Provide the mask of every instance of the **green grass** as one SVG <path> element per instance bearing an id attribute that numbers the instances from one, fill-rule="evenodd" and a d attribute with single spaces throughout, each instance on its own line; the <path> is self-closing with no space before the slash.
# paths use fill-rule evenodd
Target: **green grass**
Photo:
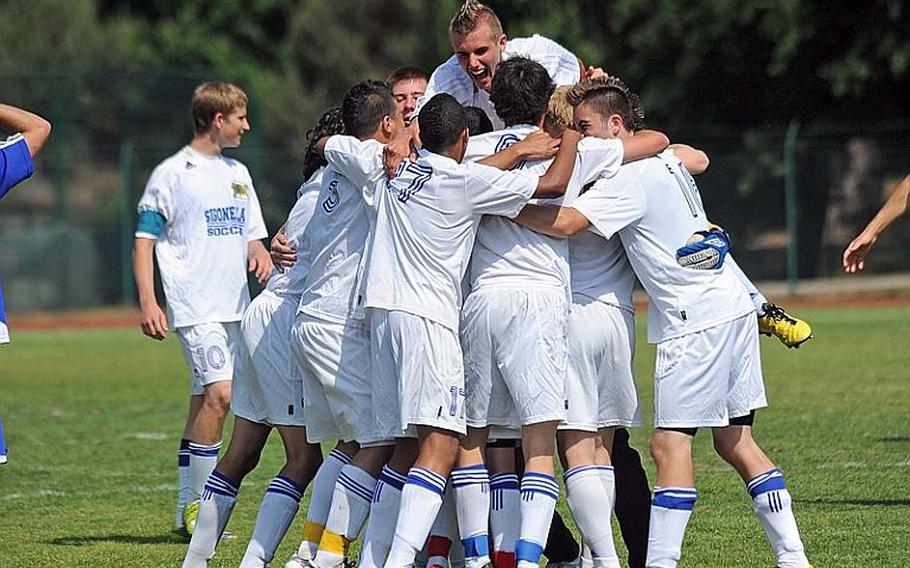
<path id="1" fill-rule="evenodd" d="M 179 566 L 187 544 L 169 534 L 175 486 L 175 451 L 185 411 L 187 374 L 175 339 L 159 344 L 142 338 L 137 331 L 15 332 L 13 345 L 0 350 L 0 409 L 11 451 L 9 464 L 0 468 L 0 568 L 56 566 L 117 567 Z M 910 337 L 910 309 L 882 310 L 805 311 L 816 329 L 816 339 L 798 351 L 787 350 L 774 340 L 762 339 L 765 374 L 771 407 L 759 413 L 755 436 L 787 476 L 803 537 L 815 567 L 910 567 Z M 739 478 L 712 453 L 709 436 L 703 431 L 696 440 L 697 484 L 701 496 L 687 533 L 681 567 L 772 567 L 773 560 Z M 212 567 L 237 566 L 251 532 L 261 494 L 284 460 L 277 437 L 272 438 L 260 466 L 244 483 L 230 528 L 239 538 L 221 545 Z M 640 342 L 637 369 L 646 411 L 650 416 L 653 348 Z M 297 544 L 302 524 L 298 518 L 273 563 L 280 566 Z M 633 433 L 633 443 L 645 449 L 649 427 Z"/>

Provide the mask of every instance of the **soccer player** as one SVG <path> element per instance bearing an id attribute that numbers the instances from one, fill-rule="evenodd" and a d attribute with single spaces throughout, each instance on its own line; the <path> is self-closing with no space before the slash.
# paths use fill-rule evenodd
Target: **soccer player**
<path id="1" fill-rule="evenodd" d="M 848 245 L 843 254 L 842 264 L 846 272 L 852 274 L 863 270 L 865 266 L 865 258 L 877 242 L 880 235 L 892 222 L 905 213 L 910 195 L 910 174 L 903 180 L 893 192 L 885 204 L 857 237 Z"/>
<path id="2" fill-rule="evenodd" d="M 366 305 L 371 311 L 371 334 L 374 369 L 373 409 L 376 425 L 387 438 L 397 438 L 395 455 L 407 455 L 413 464 L 403 488 L 393 543 L 385 563 L 386 568 L 410 566 L 423 546 L 441 504 L 446 481 L 454 461 L 459 436 L 465 432 L 463 360 L 458 335 L 461 282 L 482 214 L 511 216 L 533 196 L 561 195 L 572 171 L 578 136 L 565 138 L 550 169 L 540 178 L 471 163 L 462 165 L 468 138 L 465 110 L 452 95 L 442 94 L 433 97 L 421 112 L 421 133 L 424 146 L 416 160 L 403 162 L 394 178 L 377 192 L 378 217 L 367 272 Z"/>
<path id="3" fill-rule="evenodd" d="M 678 565 L 686 525 L 697 498 L 691 454 L 692 440 L 699 426 L 712 428 L 715 449 L 742 477 L 780 568 L 805 568 L 809 566 L 795 521 L 783 476 L 751 437 L 756 409 L 766 406 L 754 312 L 749 296 L 736 274 L 724 265 L 712 270 L 695 270 L 678 265 L 674 251 L 708 223 L 695 182 L 671 151 L 622 167 L 614 177 L 601 179 L 569 207 L 526 206 L 516 221 L 543 233 L 558 236 L 572 236 L 589 228 L 606 239 L 618 234 L 634 270 L 649 295 L 649 340 L 658 344 L 655 377 L 655 432 L 650 443 L 658 478 L 652 505 L 647 567 L 672 568 Z M 573 88 L 576 126 L 588 136 L 625 139 L 636 136 L 635 107 L 626 87 L 614 78 L 609 81 L 586 81 Z"/>
<path id="4" fill-rule="evenodd" d="M 417 101 L 424 95 L 428 84 L 429 76 L 422 68 L 409 66 L 399 68 L 392 72 L 386 81 L 398 108 L 402 114 L 406 125 L 410 123 L 417 105 Z"/>
<path id="5" fill-rule="evenodd" d="M 250 300 L 245 268 L 264 284 L 273 266 L 261 239 L 267 235 L 260 207 L 248 169 L 239 161 L 222 155 L 224 149 L 240 146 L 242 136 L 250 127 L 247 117 L 247 95 L 238 87 L 228 83 L 208 82 L 196 88 L 191 102 L 195 133 L 190 143 L 154 169 L 138 205 L 139 217 L 134 244 L 133 265 L 139 296 L 142 332 L 150 338 L 162 341 L 171 325 L 176 331 L 191 377 L 189 411 L 178 455 L 178 493 L 175 530 L 192 532 L 194 506 L 185 511 L 189 504 L 199 499 L 217 460 L 224 420 L 230 406 L 232 378 L 240 340 L 240 321 Z M 167 317 L 155 299 L 153 251 L 159 266 L 167 304 Z"/>
<path id="6" fill-rule="evenodd" d="M 240 565 L 244 568 L 259 568 L 271 561 L 276 549 L 296 514 L 301 496 L 323 461 L 319 445 L 307 443 L 301 378 L 291 352 L 291 330 L 309 264 L 302 260 L 287 269 L 273 272 L 264 291 L 254 299 L 245 311 L 241 325 L 242 342 L 232 389 L 232 409 L 236 417 L 230 444 L 206 484 L 206 497 L 200 502 L 198 520 L 183 564 L 185 568 L 204 567 L 213 555 L 220 536 L 230 517 L 242 480 L 256 465 L 273 426 L 277 428 L 285 448 L 286 464 L 270 483 L 263 498 L 252 537 Z M 309 132 L 310 143 L 304 158 L 304 182 L 298 190 L 298 198 L 282 230 L 289 239 L 291 246 L 296 247 L 315 212 L 324 169 L 312 147 L 320 137 L 343 132 L 339 109 L 335 107 L 325 112 L 314 129 Z"/>
<path id="7" fill-rule="evenodd" d="M 490 479 L 483 461 L 489 426 L 520 428 L 526 466 L 521 482 L 520 525 L 515 555 L 519 568 L 536 567 L 545 544 L 558 494 L 553 465 L 557 424 L 565 419 L 569 280 L 569 246 L 566 240 L 544 236 L 502 217 L 485 216 L 480 224 L 470 266 L 471 290 L 462 313 L 461 337 L 466 365 L 466 411 L 468 428 L 452 478 L 457 500 L 460 532 L 465 546 L 467 568 L 480 568 L 490 562 L 487 528 L 490 505 Z M 489 94 L 507 128 L 470 139 L 467 157 L 487 155 L 522 138 L 543 125 L 547 104 L 555 87 L 546 69 L 531 59 L 517 56 L 500 63 Z M 623 162 L 657 154 L 669 141 L 660 133 L 644 133 L 625 147 L 619 140 L 585 139 L 579 144 L 577 161 L 566 194 L 576 193 L 586 184 L 616 171 Z M 605 525 L 598 517 L 608 501 L 599 477 L 587 478 L 598 492 L 587 491 L 583 502 L 596 513 L 588 516 L 598 526 Z M 540 174 L 549 162 L 523 162 L 517 168 Z M 578 504 L 577 490 L 570 493 L 570 504 Z"/>
<path id="8" fill-rule="evenodd" d="M 46 142 L 51 132 L 51 126 L 49 122 L 37 115 L 19 108 L 0 103 L 0 129 L 15 133 L 0 143 L 0 200 L 4 197 L 10 189 L 31 176 L 34 170 L 33 158 Z M 10 342 L 2 290 L 0 285 L 0 345 Z M 2 422 L 0 422 L 0 465 L 8 463 L 8 452 L 3 433 Z"/>

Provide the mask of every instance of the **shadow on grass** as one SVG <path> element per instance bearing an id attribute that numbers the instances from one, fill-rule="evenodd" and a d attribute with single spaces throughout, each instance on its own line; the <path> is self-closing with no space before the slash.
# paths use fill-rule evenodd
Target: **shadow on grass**
<path id="1" fill-rule="evenodd" d="M 47 544 L 58 546 L 85 546 L 97 543 L 149 544 L 177 544 L 186 545 L 188 540 L 176 534 L 156 535 L 145 535 L 141 536 L 137 535 L 113 534 L 114 535 L 84 536 L 70 536 L 62 537 L 47 541 Z"/>
<path id="2" fill-rule="evenodd" d="M 876 440 L 877 442 L 894 443 L 906 442 L 910 442 L 910 436 L 892 436 L 880 438 Z"/>
<path id="3" fill-rule="evenodd" d="M 804 504 L 839 505 L 848 506 L 892 507 L 905 507 L 910 506 L 910 499 L 810 499 L 806 500 L 800 499 L 795 501 L 797 506 Z"/>

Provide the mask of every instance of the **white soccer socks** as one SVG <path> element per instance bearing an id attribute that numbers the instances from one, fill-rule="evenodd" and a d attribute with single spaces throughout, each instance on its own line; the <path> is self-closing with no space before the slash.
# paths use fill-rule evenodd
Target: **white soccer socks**
<path id="1" fill-rule="evenodd" d="M 402 497 L 402 490 L 408 478 L 387 466 L 384 466 L 375 490 L 372 504 L 369 514 L 369 520 L 362 544 L 360 557 L 359 568 L 382 568 L 388 555 L 394 535 Z"/>
<path id="2" fill-rule="evenodd" d="M 693 488 L 671 487 L 655 487 L 651 510 L 646 568 L 676 568 L 681 555 L 681 548 L 687 524 L 697 499 L 697 491 Z"/>
<path id="3" fill-rule="evenodd" d="M 208 560 L 214 555 L 215 548 L 227 524 L 236 501 L 238 486 L 231 480 L 216 470 L 213 470 L 203 489 L 199 506 L 196 524 L 182 568 L 205 568 Z"/>
<path id="4" fill-rule="evenodd" d="M 515 549 L 519 534 L 520 524 L 516 520 L 520 518 L 520 497 L 518 475 L 512 472 L 493 475 L 490 480 L 490 528 L 493 539 L 493 549 L 492 560 L 494 568 L 516 568 Z"/>
<path id="5" fill-rule="evenodd" d="M 459 532 L 465 551 L 465 568 L 481 568 L 490 562 L 489 543 L 490 480 L 487 468 L 482 464 L 452 469 L 451 479 L 455 500 Z"/>
<path id="6" fill-rule="evenodd" d="M 316 556 L 318 548 L 327 520 L 333 497 L 335 484 L 342 468 L 351 462 L 351 458 L 337 449 L 332 449 L 324 460 L 312 482 L 312 490 L 303 532 L 303 539 L 298 548 L 296 558 L 303 560 L 311 560 Z"/>
<path id="7" fill-rule="evenodd" d="M 417 467 L 411 467 L 401 495 L 401 503 L 393 541 L 384 568 L 403 568 L 412 566 L 417 553 L 424 545 L 441 505 L 446 482 L 444 477 L 428 469 Z"/>
<path id="8" fill-rule="evenodd" d="M 267 565 L 273 558 L 277 548 L 286 533 L 298 510 L 300 500 L 302 496 L 302 489 L 291 479 L 279 475 L 272 479 L 263 497 L 252 536 L 241 562 L 240 568 L 261 568 Z"/>
<path id="9" fill-rule="evenodd" d="M 621 568 L 615 548 L 611 523 L 612 503 L 607 492 L 602 478 L 600 466 L 588 465 L 573 468 L 565 472 L 564 479 L 566 487 L 568 504 L 585 542 L 591 549 L 593 565 L 597 568 Z"/>
<path id="10" fill-rule="evenodd" d="M 190 493 L 186 503 L 189 503 L 200 498 L 204 488 L 211 474 L 217 465 L 218 455 L 222 445 L 221 441 L 211 445 L 208 445 L 189 441 L 188 445 L 189 453 L 189 464 L 188 468 L 189 476 L 189 489 Z"/>
<path id="11" fill-rule="evenodd" d="M 427 568 L 449 568 L 449 556 L 453 539 L 458 539 L 457 518 L 455 498 L 451 482 L 448 482 L 443 497 L 442 504 L 433 525 L 426 545 L 427 553 Z"/>
<path id="12" fill-rule="evenodd" d="M 191 501 L 190 497 L 191 493 L 190 474 L 190 450 L 189 448 L 190 440 L 182 438 L 177 455 L 178 476 L 177 495 L 177 501 L 174 525 L 176 529 L 181 529 L 184 525 L 183 516 L 186 505 Z"/>
<path id="13" fill-rule="evenodd" d="M 370 511 L 370 507 L 377 480 L 360 468 L 350 463 L 342 468 L 335 485 L 331 507 L 313 564 L 321 568 L 330 568 L 341 564 L 345 559 L 350 543 L 357 538 Z"/>
<path id="14" fill-rule="evenodd" d="M 559 491 L 558 485 L 554 477 L 546 474 L 526 471 L 522 477 L 521 486 L 520 503 L 521 525 L 518 542 L 516 546 L 515 553 L 518 568 L 537 568 L 546 542 Z"/>
<path id="15" fill-rule="evenodd" d="M 791 506 L 791 497 L 779 468 L 774 468 L 750 480 L 746 485 L 753 501 L 752 508 L 760 521 L 777 560 L 777 565 L 781 568 L 805 568 L 809 565 Z"/>

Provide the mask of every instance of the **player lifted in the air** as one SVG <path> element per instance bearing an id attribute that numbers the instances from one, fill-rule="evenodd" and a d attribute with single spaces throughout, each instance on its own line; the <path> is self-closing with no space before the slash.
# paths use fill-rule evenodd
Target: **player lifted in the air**
<path id="1" fill-rule="evenodd" d="M 212 82 L 198 86 L 192 100 L 195 135 L 190 143 L 154 169 L 138 205 L 139 217 L 135 238 L 133 267 L 138 289 L 143 333 L 156 340 L 164 340 L 170 327 L 175 330 L 191 375 L 189 412 L 178 456 L 179 486 L 175 523 L 177 530 L 192 529 L 195 506 L 183 511 L 203 494 L 203 486 L 217 463 L 223 423 L 230 406 L 233 371 L 240 340 L 240 321 L 250 300 L 246 274 L 247 268 L 263 284 L 273 267 L 261 239 L 267 235 L 259 204 L 249 172 L 243 164 L 222 154 L 222 150 L 239 146 L 244 133 L 249 130 L 246 93 L 232 84 Z M 160 308 L 155 297 L 153 251 L 159 267 L 167 303 L 168 317 Z M 191 526 L 184 527 L 184 516 Z"/>
<path id="2" fill-rule="evenodd" d="M 652 507 L 647 567 L 674 568 L 679 561 L 685 529 L 697 497 L 691 453 L 692 440 L 699 426 L 711 428 L 717 453 L 737 470 L 752 499 L 752 506 L 765 531 L 780 568 L 804 568 L 809 567 L 791 507 L 791 499 L 782 475 L 751 436 L 756 409 L 766 406 L 753 304 L 745 288 L 727 264 L 706 271 L 680 266 L 675 251 L 708 224 L 697 186 L 671 150 L 659 156 L 623 166 L 613 178 L 603 178 L 569 207 L 527 206 L 516 220 L 548 235 L 571 236 L 589 228 L 605 238 L 619 236 L 636 273 L 650 297 L 648 336 L 658 346 L 655 373 L 655 432 L 650 445 L 658 476 Z M 635 107 L 626 87 L 617 80 L 584 82 L 573 89 L 576 126 L 588 136 L 628 138 L 636 135 Z"/>

